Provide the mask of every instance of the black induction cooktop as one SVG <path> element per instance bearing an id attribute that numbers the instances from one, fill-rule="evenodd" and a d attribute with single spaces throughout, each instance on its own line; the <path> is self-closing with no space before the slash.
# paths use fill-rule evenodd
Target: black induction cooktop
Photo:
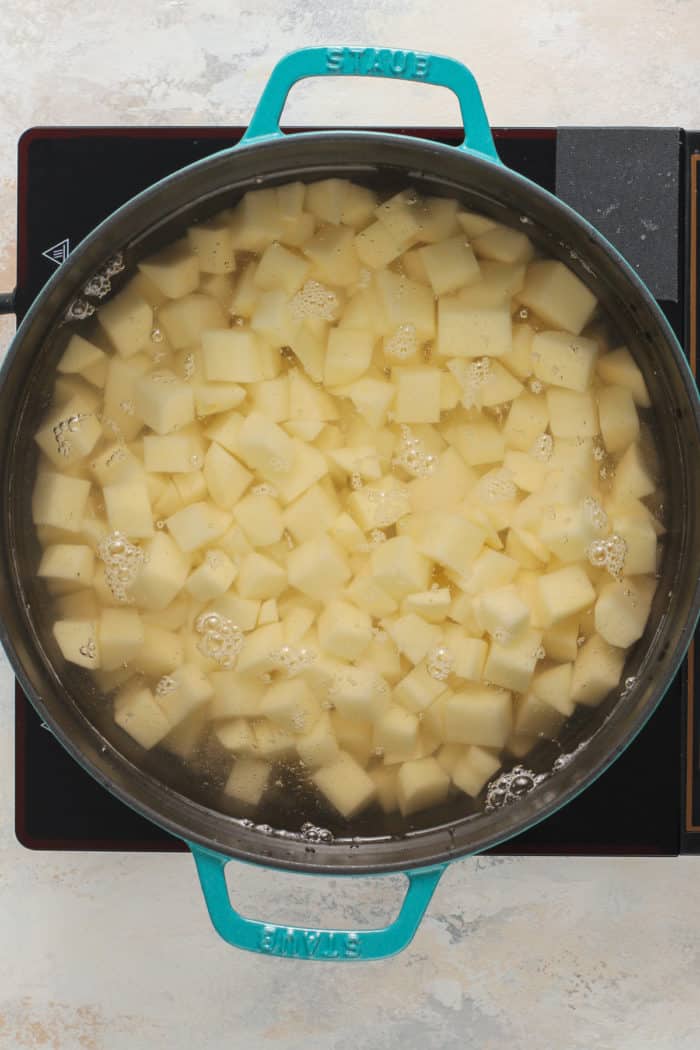
<path id="1" fill-rule="evenodd" d="M 700 134 L 676 129 L 567 128 L 563 129 L 495 129 L 497 147 L 504 162 L 564 199 L 593 222 L 628 258 L 652 290 L 695 366 L 698 319 L 698 182 L 700 175 Z M 242 128 L 189 128 L 36 128 L 25 133 L 19 144 L 18 250 L 17 314 L 20 318 L 56 267 L 92 228 L 129 197 L 178 168 L 238 142 Z M 492 852 L 513 854 L 662 855 L 700 851 L 700 780 L 695 726 L 700 726 L 700 708 L 692 650 L 658 710 L 624 755 L 596 783 L 563 810 Z M 114 799 L 66 754 L 16 687 L 16 835 L 23 845 L 35 849 L 183 850 L 185 846 Z M 459 132 L 449 129 L 397 129 L 405 133 L 454 143 Z"/>

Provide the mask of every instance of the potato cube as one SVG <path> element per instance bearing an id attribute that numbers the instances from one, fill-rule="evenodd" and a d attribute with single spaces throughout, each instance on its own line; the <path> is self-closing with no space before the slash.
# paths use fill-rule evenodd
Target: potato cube
<path id="1" fill-rule="evenodd" d="M 384 334 L 409 325 L 415 332 L 418 340 L 432 339 L 435 334 L 435 308 L 434 299 L 430 289 L 390 270 L 380 270 L 374 278 L 378 301 L 383 315 Z"/>
<path id="2" fill-rule="evenodd" d="M 484 678 L 494 684 L 515 692 L 523 692 L 528 688 L 541 652 L 542 631 L 531 629 L 520 633 L 515 639 L 506 642 L 492 641 L 484 668 Z"/>
<path id="3" fill-rule="evenodd" d="M 107 358 L 104 352 L 92 343 L 76 333 L 70 336 L 65 350 L 56 368 L 59 373 L 68 374 L 84 374 L 86 370 L 102 364 L 106 364 Z"/>
<path id="4" fill-rule="evenodd" d="M 175 351 L 195 346 L 200 343 L 203 331 L 226 328 L 229 318 L 219 302 L 210 295 L 195 292 L 182 298 L 169 301 L 160 308 L 158 314 L 158 321 L 169 343 Z"/>
<path id="5" fill-rule="evenodd" d="M 435 512 L 426 516 L 420 537 L 417 541 L 417 549 L 424 555 L 456 572 L 463 573 L 468 572 L 482 548 L 485 536 L 483 529 L 459 515 L 442 512 Z"/>
<path id="6" fill-rule="evenodd" d="M 253 479 L 253 475 L 220 445 L 216 442 L 212 442 L 206 454 L 204 464 L 204 478 L 211 498 L 220 508 L 227 509 L 231 508 L 240 498 Z"/>
<path id="7" fill-rule="evenodd" d="M 130 589 L 131 596 L 138 606 L 152 611 L 159 612 L 169 606 L 184 585 L 188 575 L 190 566 L 190 559 L 167 534 L 158 530 L 143 548 L 145 556 L 135 580 Z"/>
<path id="8" fill-rule="evenodd" d="M 114 703 L 114 719 L 115 723 L 146 749 L 150 749 L 160 742 L 171 729 L 171 724 L 157 702 L 151 690 L 136 679 L 119 691 Z"/>
<path id="9" fill-rule="evenodd" d="M 627 501 L 631 499 L 640 499 L 653 493 L 656 487 L 654 480 L 646 463 L 639 444 L 635 442 L 628 447 L 616 467 L 612 490 L 613 499 L 617 502 Z"/>
<path id="10" fill-rule="evenodd" d="M 490 229 L 498 228 L 499 224 L 492 219 L 482 214 L 468 211 L 458 211 L 456 218 L 460 226 L 469 239 L 476 238 Z"/>
<path id="11" fill-rule="evenodd" d="M 198 289 L 200 270 L 199 261 L 188 240 L 180 240 L 139 263 L 139 269 L 168 299 L 178 299 Z"/>
<path id="12" fill-rule="evenodd" d="M 383 380 L 368 377 L 364 377 L 334 391 L 338 396 L 347 397 L 351 400 L 357 412 L 364 417 L 372 427 L 379 428 L 386 422 L 388 409 L 394 399 L 396 388 L 393 383 Z"/>
<path id="13" fill-rule="evenodd" d="M 226 554 L 220 550 L 212 549 L 207 551 L 203 561 L 190 575 L 187 580 L 185 586 L 188 592 L 199 601 L 206 601 L 224 594 L 229 588 L 236 577 L 238 571 L 236 566 Z"/>
<path id="14" fill-rule="evenodd" d="M 356 606 L 375 617 L 387 616 L 396 611 L 398 606 L 396 600 L 368 574 L 356 576 L 349 585 L 347 591 L 348 595 Z"/>
<path id="15" fill-rule="evenodd" d="M 210 702 L 210 715 L 212 719 L 249 718 L 260 717 L 260 703 L 267 687 L 260 677 L 252 674 L 243 674 L 236 670 L 211 671 L 209 678 L 213 691 L 213 696 Z"/>
<path id="16" fill-rule="evenodd" d="M 182 642 L 178 635 L 172 631 L 154 624 L 142 621 L 143 641 L 140 650 L 132 659 L 131 664 L 135 670 L 141 673 L 158 678 L 169 673 L 184 662 L 184 652 Z"/>
<path id="17" fill-rule="evenodd" d="M 655 585 L 653 580 L 627 578 L 623 581 L 613 580 L 606 583 L 599 589 L 594 616 L 596 632 L 608 643 L 626 649 L 641 637 L 645 629 L 650 610 Z"/>
<path id="18" fill-rule="evenodd" d="M 486 590 L 481 593 L 477 609 L 477 615 L 484 629 L 496 640 L 506 644 L 522 631 L 529 624 L 530 614 L 528 606 L 522 601 L 515 586 L 511 585 L 504 587 Z"/>
<path id="19" fill-rule="evenodd" d="M 569 662 L 575 660 L 578 653 L 579 619 L 577 614 L 560 621 L 543 632 L 543 644 L 547 657 L 553 660 Z"/>
<path id="20" fill-rule="evenodd" d="M 184 663 L 172 671 L 170 676 L 175 683 L 175 689 L 159 697 L 158 701 L 172 728 L 177 725 L 193 711 L 207 701 L 213 694 L 213 689 L 207 677 L 199 667 L 192 663 Z"/>
<path id="21" fill-rule="evenodd" d="M 540 604 L 547 628 L 570 616 L 583 611 L 594 603 L 596 596 L 595 591 L 584 569 L 579 565 L 573 565 L 543 574 L 538 581 Z"/>
<path id="22" fill-rule="evenodd" d="M 452 598 L 449 588 L 445 587 L 411 594 L 404 598 L 401 607 L 401 611 L 404 616 L 408 614 L 415 614 L 428 623 L 437 624 L 445 620 L 451 604 Z"/>
<path id="23" fill-rule="evenodd" d="M 280 244 L 274 242 L 267 246 L 261 256 L 253 279 L 255 286 L 263 290 L 282 289 L 287 295 L 292 295 L 300 289 L 309 271 L 309 262 L 297 254 Z"/>
<path id="24" fill-rule="evenodd" d="M 271 762 L 283 761 L 294 757 L 296 749 L 296 737 L 266 719 L 256 720 L 254 729 L 255 733 L 255 750 L 257 754 Z"/>
<path id="25" fill-rule="evenodd" d="M 458 358 L 498 357 L 512 350 L 512 323 L 509 305 L 473 306 L 466 302 L 458 295 L 440 296 L 438 303 L 436 350 L 441 357 Z"/>
<path id="26" fill-rule="evenodd" d="M 590 393 L 579 393 L 562 389 L 548 389 L 546 396 L 551 432 L 556 438 L 575 438 L 594 437 L 598 432 L 598 413 L 594 396 Z"/>
<path id="27" fill-rule="evenodd" d="M 306 187 L 306 209 L 320 221 L 337 225 L 344 221 L 342 217 L 343 209 L 349 193 L 356 187 L 346 180 L 335 178 L 330 178 L 313 182 Z"/>
<path id="28" fill-rule="evenodd" d="M 410 512 L 409 489 L 390 474 L 375 484 L 367 485 L 351 493 L 347 500 L 347 508 L 362 529 L 367 531 L 377 527 L 385 528 L 393 524 Z"/>
<path id="29" fill-rule="evenodd" d="M 276 623 L 279 619 L 277 600 L 273 598 L 262 601 L 259 613 L 257 623 L 260 626 L 271 623 Z"/>
<path id="30" fill-rule="evenodd" d="M 571 701 L 588 706 L 596 706 L 618 685 L 623 669 L 626 655 L 623 649 L 612 646 L 599 635 L 594 633 L 585 643 L 578 653 L 574 665 L 571 684 Z"/>
<path id="31" fill-rule="evenodd" d="M 53 626 L 53 634 L 64 659 L 79 666 L 95 670 L 101 667 L 101 656 L 99 646 L 99 637 L 96 623 L 88 620 L 66 620 L 56 620 Z"/>
<path id="32" fill-rule="evenodd" d="M 289 584 L 311 598 L 325 602 L 334 596 L 352 574 L 343 549 L 329 537 L 323 535 L 315 539 L 305 542 L 290 551 L 287 566 Z"/>
<path id="33" fill-rule="evenodd" d="M 210 502 L 200 501 L 190 504 L 166 519 L 166 526 L 182 551 L 189 552 L 201 547 L 209 546 L 226 532 L 231 523 L 231 516 Z"/>
<path id="34" fill-rule="evenodd" d="M 544 331 L 535 334 L 532 343 L 531 355 L 534 365 L 534 373 L 537 378 L 546 384 L 583 393 L 589 388 L 594 374 L 598 347 L 594 340 L 559 331 Z"/>
<path id="35" fill-rule="evenodd" d="M 286 507 L 283 516 L 283 524 L 296 542 L 304 542 L 332 528 L 333 524 L 338 522 L 340 518 L 347 519 L 351 526 L 360 536 L 359 543 L 364 542 L 364 536 L 347 514 L 340 514 L 340 505 L 336 496 L 321 485 L 314 484 Z M 336 539 L 345 547 L 340 535 L 335 535 Z M 344 534 L 348 535 L 348 527 L 346 522 Z M 353 546 L 345 549 L 355 549 L 357 542 Z M 343 522 L 339 530 L 343 533 Z"/>
<path id="36" fill-rule="evenodd" d="M 271 764 L 262 759 L 246 755 L 237 758 L 224 787 L 224 793 L 237 801 L 251 807 L 258 806 L 266 789 L 272 769 Z"/>
<path id="37" fill-rule="evenodd" d="M 123 357 L 130 357 L 150 345 L 153 323 L 153 309 L 132 287 L 128 286 L 110 300 L 100 305 L 96 315 L 99 323 L 117 352 Z"/>
<path id="38" fill-rule="evenodd" d="M 94 554 L 91 548 L 85 545 L 71 544 L 56 544 L 44 548 L 37 572 L 38 576 L 61 585 L 62 589 L 74 590 L 77 588 L 90 587 L 93 581 L 95 566 Z"/>
<path id="39" fill-rule="evenodd" d="M 530 692 L 553 707 L 563 715 L 567 717 L 573 713 L 574 706 L 571 700 L 571 687 L 573 662 L 567 662 L 537 672 L 533 678 L 530 687 Z M 530 733 L 534 731 L 522 729 L 522 733 Z"/>
<path id="40" fill-rule="evenodd" d="M 74 478 L 58 473 L 46 471 L 38 474 L 34 486 L 32 498 L 32 518 L 35 525 L 49 526 L 69 532 L 80 532 L 85 514 L 85 510 L 90 490 L 90 482 L 81 478 Z"/>
<path id="41" fill-rule="evenodd" d="M 358 329 L 333 328 L 329 331 L 324 370 L 324 380 L 327 386 L 335 386 L 349 383 L 357 379 L 366 372 L 371 362 L 374 343 L 374 337 L 371 332 Z"/>
<path id="42" fill-rule="evenodd" d="M 296 745 L 298 755 L 305 766 L 312 771 L 331 764 L 337 759 L 339 752 L 339 747 L 330 718 L 326 712 L 321 712 L 320 716 L 311 729 L 297 738 Z"/>
<path id="43" fill-rule="evenodd" d="M 600 377 L 605 383 L 623 387 L 629 390 L 636 404 L 642 407 L 650 407 L 651 402 L 642 373 L 626 347 L 621 347 L 599 357 L 597 370 Z"/>
<path id="44" fill-rule="evenodd" d="M 193 471 L 185 474 L 174 475 L 172 480 L 179 498 L 179 509 L 204 500 L 207 494 L 207 486 L 203 471 Z"/>
<path id="45" fill-rule="evenodd" d="M 233 511 L 234 518 L 241 526 L 247 538 L 254 547 L 266 547 L 278 542 L 282 536 L 285 526 L 281 511 L 278 503 L 272 496 L 261 494 L 249 494 L 243 498 L 234 506 Z"/>
<path id="46" fill-rule="evenodd" d="M 144 469 L 150 473 L 191 473 L 195 467 L 202 465 L 203 457 L 202 443 L 197 434 L 188 432 L 180 432 L 162 436 L 158 435 L 143 435 Z"/>
<path id="47" fill-rule="evenodd" d="M 303 247 L 303 251 L 313 264 L 311 276 L 321 282 L 342 287 L 355 284 L 359 278 L 360 270 L 360 259 L 356 250 L 355 231 L 348 227 L 338 225 L 321 228 Z"/>
<path id="48" fill-rule="evenodd" d="M 266 479 L 274 482 L 293 468 L 295 447 L 291 438 L 275 423 L 257 412 L 251 412 L 245 418 L 239 432 L 239 444 L 241 456 L 250 469 L 260 472 Z"/>
<path id="49" fill-rule="evenodd" d="M 377 271 L 387 266 L 402 253 L 406 245 L 405 241 L 397 240 L 383 223 L 376 220 L 355 236 L 354 244 L 357 256 L 363 266 Z"/>
<path id="50" fill-rule="evenodd" d="M 421 239 L 422 227 L 421 218 L 421 208 L 417 206 L 416 194 L 411 189 L 401 191 L 379 205 L 375 211 L 376 217 L 389 231 L 394 239 L 398 241 L 408 241 Z"/>
<path id="51" fill-rule="evenodd" d="M 225 721 L 221 721 L 214 727 L 214 736 L 223 747 L 235 753 L 252 753 L 255 748 L 255 737 L 253 727 L 243 718 L 234 718 Z"/>
<path id="52" fill-rule="evenodd" d="M 375 727 L 374 745 L 376 749 L 390 755 L 407 757 L 412 754 L 416 747 L 420 725 L 417 715 L 397 705 L 391 705 L 376 722 Z"/>
<path id="53" fill-rule="evenodd" d="M 639 421 L 633 396 L 630 390 L 621 386 L 608 386 L 600 389 L 598 393 L 598 408 L 601 434 L 608 453 L 622 453 L 629 445 L 638 440 L 640 431 Z"/>
<path id="54" fill-rule="evenodd" d="M 254 552 L 245 556 L 240 565 L 239 573 L 237 581 L 237 588 L 242 598 L 265 599 L 278 596 L 287 587 L 287 575 L 284 569 L 270 558 L 257 552 Z"/>
<path id="55" fill-rule="evenodd" d="M 298 422 L 329 421 L 337 419 L 339 414 L 334 399 L 317 384 L 323 376 L 322 369 L 320 375 L 312 381 L 299 370 L 294 370 L 288 373 L 289 395 L 289 420 Z"/>
<path id="56" fill-rule="evenodd" d="M 441 295 L 452 292 L 479 279 L 479 266 L 471 248 L 466 242 L 463 236 L 458 236 L 417 250 L 435 295 Z"/>
<path id="57" fill-rule="evenodd" d="M 390 702 L 391 693 L 387 683 L 376 671 L 370 668 L 341 666 L 333 678 L 329 690 L 329 696 L 335 708 L 343 718 L 364 720 L 372 722 L 379 718 Z"/>
<path id="58" fill-rule="evenodd" d="M 321 712 L 320 706 L 307 685 L 301 678 L 275 682 L 268 689 L 260 704 L 260 712 L 272 722 L 290 734 L 299 735 L 308 733 L 319 719 Z"/>
<path id="59" fill-rule="evenodd" d="M 393 369 L 393 376 L 396 387 L 396 394 L 393 415 L 396 421 L 402 423 L 434 423 L 440 420 L 440 405 L 441 373 L 439 369 L 427 367 L 401 367 Z"/>
<path id="60" fill-rule="evenodd" d="M 346 819 L 351 819 L 373 802 L 376 796 L 376 787 L 371 778 L 349 753 L 341 751 L 338 756 L 332 763 L 317 770 L 312 776 L 313 783 L 335 809 Z"/>
<path id="61" fill-rule="evenodd" d="M 62 471 L 78 463 L 90 454 L 102 434 L 102 426 L 88 403 L 78 395 L 61 406 L 50 411 L 35 436 L 35 442 L 55 467 Z"/>
<path id="62" fill-rule="evenodd" d="M 228 274 L 235 270 L 236 265 L 228 216 L 222 214 L 206 221 L 198 223 L 188 228 L 187 235 L 190 248 L 196 257 L 202 274 L 221 275 Z"/>
<path id="63" fill-rule="evenodd" d="M 472 242 L 473 247 L 478 257 L 504 263 L 511 263 L 528 262 L 534 253 L 533 245 L 524 233 L 499 224 L 497 224 L 473 237 Z"/>
<path id="64" fill-rule="evenodd" d="M 147 538 L 153 535 L 154 531 L 153 517 L 147 487 L 144 481 L 134 480 L 104 486 L 103 493 L 108 521 L 112 530 L 121 532 L 132 538 Z"/>
<path id="65" fill-rule="evenodd" d="M 403 674 L 400 655 L 386 632 L 381 632 L 373 637 L 369 645 L 357 662 L 357 666 L 376 670 L 383 678 L 391 684 L 396 683 Z"/>
<path id="66" fill-rule="evenodd" d="M 527 324 L 513 324 L 512 339 L 512 350 L 499 358 L 505 367 L 519 379 L 523 381 L 532 376 L 533 370 L 532 347 L 535 331 Z M 513 289 L 512 295 L 521 289 Z"/>
<path id="67" fill-rule="evenodd" d="M 528 266 L 524 287 L 519 294 L 519 301 L 548 325 L 578 335 L 591 319 L 597 306 L 596 297 L 564 263 L 554 260 L 538 260 Z"/>
<path id="68" fill-rule="evenodd" d="M 348 225 L 359 229 L 364 227 L 371 219 L 377 204 L 377 199 L 374 191 L 362 186 L 348 182 L 345 191 L 341 204 L 340 220 L 344 225 Z"/>
<path id="69" fill-rule="evenodd" d="M 474 744 L 484 747 L 502 748 L 511 731 L 513 718 L 511 698 L 511 692 L 484 685 L 470 685 L 448 698 L 445 707 L 445 738 L 448 742 Z"/>
<path id="70" fill-rule="evenodd" d="M 256 383 L 265 378 L 260 342 L 255 332 L 242 329 L 234 329 L 222 328 L 203 332 L 201 338 L 204 375 L 208 382 L 245 383 Z"/>
<path id="71" fill-rule="evenodd" d="M 177 726 L 172 729 L 162 741 L 162 746 L 171 753 L 186 761 L 192 759 L 199 747 L 205 734 L 208 720 L 206 704 L 203 707 L 195 710 Z"/>
<path id="72" fill-rule="evenodd" d="M 352 755 L 359 764 L 366 767 L 373 752 L 373 724 L 368 721 L 355 718 L 344 718 L 336 710 L 331 713 L 331 723 L 340 748 Z"/>
<path id="73" fill-rule="evenodd" d="M 144 626 L 138 613 L 134 609 L 108 608 L 101 611 L 98 628 L 100 663 L 103 670 L 110 671 L 130 662 L 140 651 L 144 642 Z"/>
<path id="74" fill-rule="evenodd" d="M 380 765 L 367 771 L 375 785 L 377 794 L 377 801 L 385 814 L 393 812 L 398 808 L 397 789 L 397 779 L 398 767 L 394 766 L 390 767 Z"/>
<path id="75" fill-rule="evenodd" d="M 379 586 L 398 601 L 412 592 L 427 589 L 430 579 L 430 561 L 419 550 L 408 536 L 397 536 L 383 543 L 373 551 L 370 557 L 372 575 Z"/>
<path id="76" fill-rule="evenodd" d="M 430 675 L 425 662 L 421 662 L 402 678 L 395 688 L 394 695 L 396 702 L 408 710 L 416 714 L 423 712 L 430 706 L 445 689 L 445 683 Z"/>
<path id="77" fill-rule="evenodd" d="M 204 417 L 221 413 L 238 406 L 246 398 L 246 391 L 244 387 L 231 383 L 216 383 L 198 382 L 193 384 L 193 389 L 196 415 L 198 419 Z"/>
<path id="78" fill-rule="evenodd" d="M 372 626 L 370 617 L 366 612 L 347 602 L 335 599 L 329 602 L 320 615 L 318 625 L 319 642 L 324 650 L 344 660 L 355 661 L 364 653 L 372 638 Z"/>
<path id="79" fill-rule="evenodd" d="M 451 776 L 454 783 L 459 789 L 474 798 L 478 796 L 487 782 L 500 768 L 501 762 L 489 751 L 477 746 L 470 746 L 456 761 L 451 771 Z"/>
<path id="80" fill-rule="evenodd" d="M 455 625 L 448 625 L 445 632 L 445 643 L 453 659 L 453 673 L 458 676 L 469 681 L 477 682 L 481 680 L 488 649 L 488 645 L 485 640 L 467 636 L 462 628 Z"/>
<path id="81" fill-rule="evenodd" d="M 383 620 L 383 626 L 393 641 L 400 653 L 406 657 L 413 665 L 418 664 L 434 646 L 438 644 L 441 636 L 440 628 L 427 622 L 412 612 L 393 620 Z"/>
<path id="82" fill-rule="evenodd" d="M 246 192 L 233 211 L 231 227 L 234 247 L 238 250 L 259 252 L 269 243 L 279 238 L 282 224 L 277 189 L 272 187 Z"/>
<path id="83" fill-rule="evenodd" d="M 437 805 L 446 800 L 451 780 L 433 756 L 411 761 L 404 762 L 399 770 L 397 781 L 397 798 L 401 813 L 405 817 L 429 807 Z"/>
<path id="84" fill-rule="evenodd" d="M 168 434 L 194 421 L 194 400 L 191 387 L 168 370 L 146 374 L 136 381 L 134 389 L 136 412 L 147 425 L 158 434 Z"/>
<path id="85" fill-rule="evenodd" d="M 451 429 L 449 433 L 449 439 L 451 443 L 459 452 L 469 465 L 474 466 L 499 462 L 503 460 L 505 448 L 502 431 L 493 423 L 486 421 L 481 422 L 460 424 Z"/>
<path id="86" fill-rule="evenodd" d="M 465 463 L 459 453 L 453 448 L 447 448 L 438 458 L 435 468 L 432 473 L 424 477 L 418 477 L 409 483 L 408 492 L 411 507 L 414 513 L 423 511 L 456 510 L 475 483 L 476 477 L 474 473 Z"/>
<path id="87" fill-rule="evenodd" d="M 546 399 L 524 391 L 513 402 L 503 429 L 503 434 L 506 446 L 524 452 L 530 452 L 537 438 L 546 432 L 549 422 L 549 411 Z"/>
<path id="88" fill-rule="evenodd" d="M 569 504 L 565 505 L 556 505 L 548 509 L 543 518 L 538 536 L 548 550 L 563 562 L 573 562 L 585 559 L 587 550 L 591 542 L 599 537 L 600 533 L 596 528 L 586 507 L 582 504 L 576 505 Z"/>

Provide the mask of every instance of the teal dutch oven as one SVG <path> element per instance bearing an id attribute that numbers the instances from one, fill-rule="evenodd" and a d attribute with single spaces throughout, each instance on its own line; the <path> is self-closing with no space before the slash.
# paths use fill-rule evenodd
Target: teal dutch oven
<path id="1" fill-rule="evenodd" d="M 664 696 L 691 639 L 699 609 L 700 543 L 699 401 L 694 382 L 681 349 L 653 297 L 615 248 L 569 207 L 500 162 L 474 77 L 462 64 L 441 56 L 385 49 L 334 47 L 304 49 L 283 57 L 273 72 L 241 144 L 179 171 L 132 199 L 93 231 L 64 262 L 29 309 L 8 352 L 0 378 L 1 499 L 0 604 L 3 643 L 20 682 L 40 716 L 71 755 L 102 785 L 138 812 L 185 841 L 193 853 L 211 919 L 220 936 L 237 947 L 272 955 L 353 961 L 384 958 L 403 949 L 412 939 L 447 863 L 477 853 L 518 834 L 553 813 L 595 780 L 632 741 Z M 91 277 L 108 272 L 116 290 L 142 256 L 180 235 L 184 227 L 232 205 L 247 190 L 301 179 L 306 182 L 335 175 L 387 190 L 408 185 L 428 194 L 456 198 L 466 207 L 528 232 L 544 254 L 563 259 L 597 295 L 623 341 L 632 347 L 656 407 L 655 430 L 666 487 L 666 531 L 658 590 L 646 633 L 628 657 L 627 687 L 614 694 L 586 720 L 566 726 L 561 739 L 566 758 L 531 757 L 531 769 L 507 777 L 504 789 L 492 796 L 503 804 L 468 809 L 465 798 L 418 816 L 412 827 L 393 833 L 380 815 L 309 838 L 293 809 L 278 829 L 235 818 L 199 792 L 183 772 L 159 756 L 140 752 L 105 716 L 86 674 L 59 661 L 46 628 L 47 600 L 35 577 L 38 549 L 30 523 L 31 485 L 36 463 L 33 431 L 50 395 L 55 363 L 65 342 L 66 319 L 74 325 L 94 311 Z M 458 147 L 377 131 L 323 131 L 284 135 L 278 124 L 288 92 L 302 78 L 353 75 L 448 87 L 458 100 L 466 133 Z M 243 917 L 232 905 L 223 872 L 230 860 L 313 875 L 351 876 L 405 873 L 406 895 L 396 920 L 381 930 L 337 930 L 280 926 Z"/>

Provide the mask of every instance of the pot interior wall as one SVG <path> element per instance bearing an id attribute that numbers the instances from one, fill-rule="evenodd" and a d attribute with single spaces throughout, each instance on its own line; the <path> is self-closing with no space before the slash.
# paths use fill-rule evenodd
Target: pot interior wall
<path id="1" fill-rule="evenodd" d="M 700 490 L 694 466 L 698 448 L 697 406 L 655 306 L 623 273 L 597 237 L 544 193 L 508 172 L 445 147 L 418 145 L 391 136 L 311 135 L 221 155 L 189 169 L 139 198 L 84 242 L 30 313 L 4 374 L 5 407 L 0 432 L 6 454 L 3 468 L 3 618 L 28 688 L 42 713 L 89 770 L 133 805 L 176 832 L 230 853 L 280 864 L 364 868 L 405 866 L 481 848 L 519 831 L 574 793 L 618 752 L 654 708 L 680 658 L 696 613 L 700 509 Z M 91 320 L 64 324 L 65 311 L 78 292 L 117 250 L 123 252 L 126 268 L 114 280 L 114 291 L 127 282 L 140 258 L 181 235 L 185 227 L 235 203 L 244 192 L 297 179 L 309 181 L 333 174 L 353 179 L 387 194 L 410 184 L 422 193 L 459 198 L 465 208 L 483 212 L 528 233 L 545 255 L 559 257 L 579 273 L 599 297 L 620 341 L 629 344 L 643 371 L 656 408 L 649 420 L 660 455 L 665 492 L 663 555 L 660 583 L 646 634 L 630 654 L 623 678 L 634 682 L 616 691 L 598 708 L 578 713 L 565 727 L 557 744 L 543 742 L 526 760 L 532 772 L 550 774 L 557 757 L 580 749 L 572 761 L 516 805 L 489 814 L 462 795 L 439 808 L 416 815 L 407 836 L 405 824 L 373 812 L 349 827 L 285 780 L 254 819 L 286 834 L 272 835 L 240 824 L 221 802 L 221 768 L 189 769 L 159 749 L 146 754 L 113 724 L 110 707 L 96 692 L 88 674 L 62 662 L 47 629 L 48 599 L 35 577 L 39 548 L 31 527 L 30 501 L 37 456 L 32 436 L 51 395 L 55 365 L 73 329 L 87 334 Z M 294 834 L 309 819 L 329 829 L 336 838 L 332 845 L 319 844 L 313 857 Z"/>

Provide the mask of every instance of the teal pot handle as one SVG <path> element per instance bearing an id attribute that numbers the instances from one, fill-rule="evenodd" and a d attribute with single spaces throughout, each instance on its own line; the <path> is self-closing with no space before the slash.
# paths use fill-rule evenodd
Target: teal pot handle
<path id="1" fill-rule="evenodd" d="M 441 865 L 404 873 L 408 881 L 408 888 L 398 915 L 386 928 L 366 930 L 344 930 L 278 925 L 247 918 L 235 910 L 231 903 L 225 877 L 225 867 L 231 858 L 188 842 L 195 861 L 209 915 L 216 930 L 223 939 L 237 948 L 272 956 L 325 961 L 363 961 L 384 959 L 401 951 L 410 943 L 420 923 L 446 865 Z"/>
<path id="2" fill-rule="evenodd" d="M 289 91 L 300 80 L 311 77 L 328 76 L 356 76 L 415 81 L 449 89 L 457 96 L 466 136 L 458 148 L 483 155 L 500 164 L 479 89 L 472 73 L 465 65 L 451 58 L 421 52 L 354 47 L 311 47 L 294 51 L 283 57 L 273 70 L 242 141 L 282 136 L 279 123 Z"/>

